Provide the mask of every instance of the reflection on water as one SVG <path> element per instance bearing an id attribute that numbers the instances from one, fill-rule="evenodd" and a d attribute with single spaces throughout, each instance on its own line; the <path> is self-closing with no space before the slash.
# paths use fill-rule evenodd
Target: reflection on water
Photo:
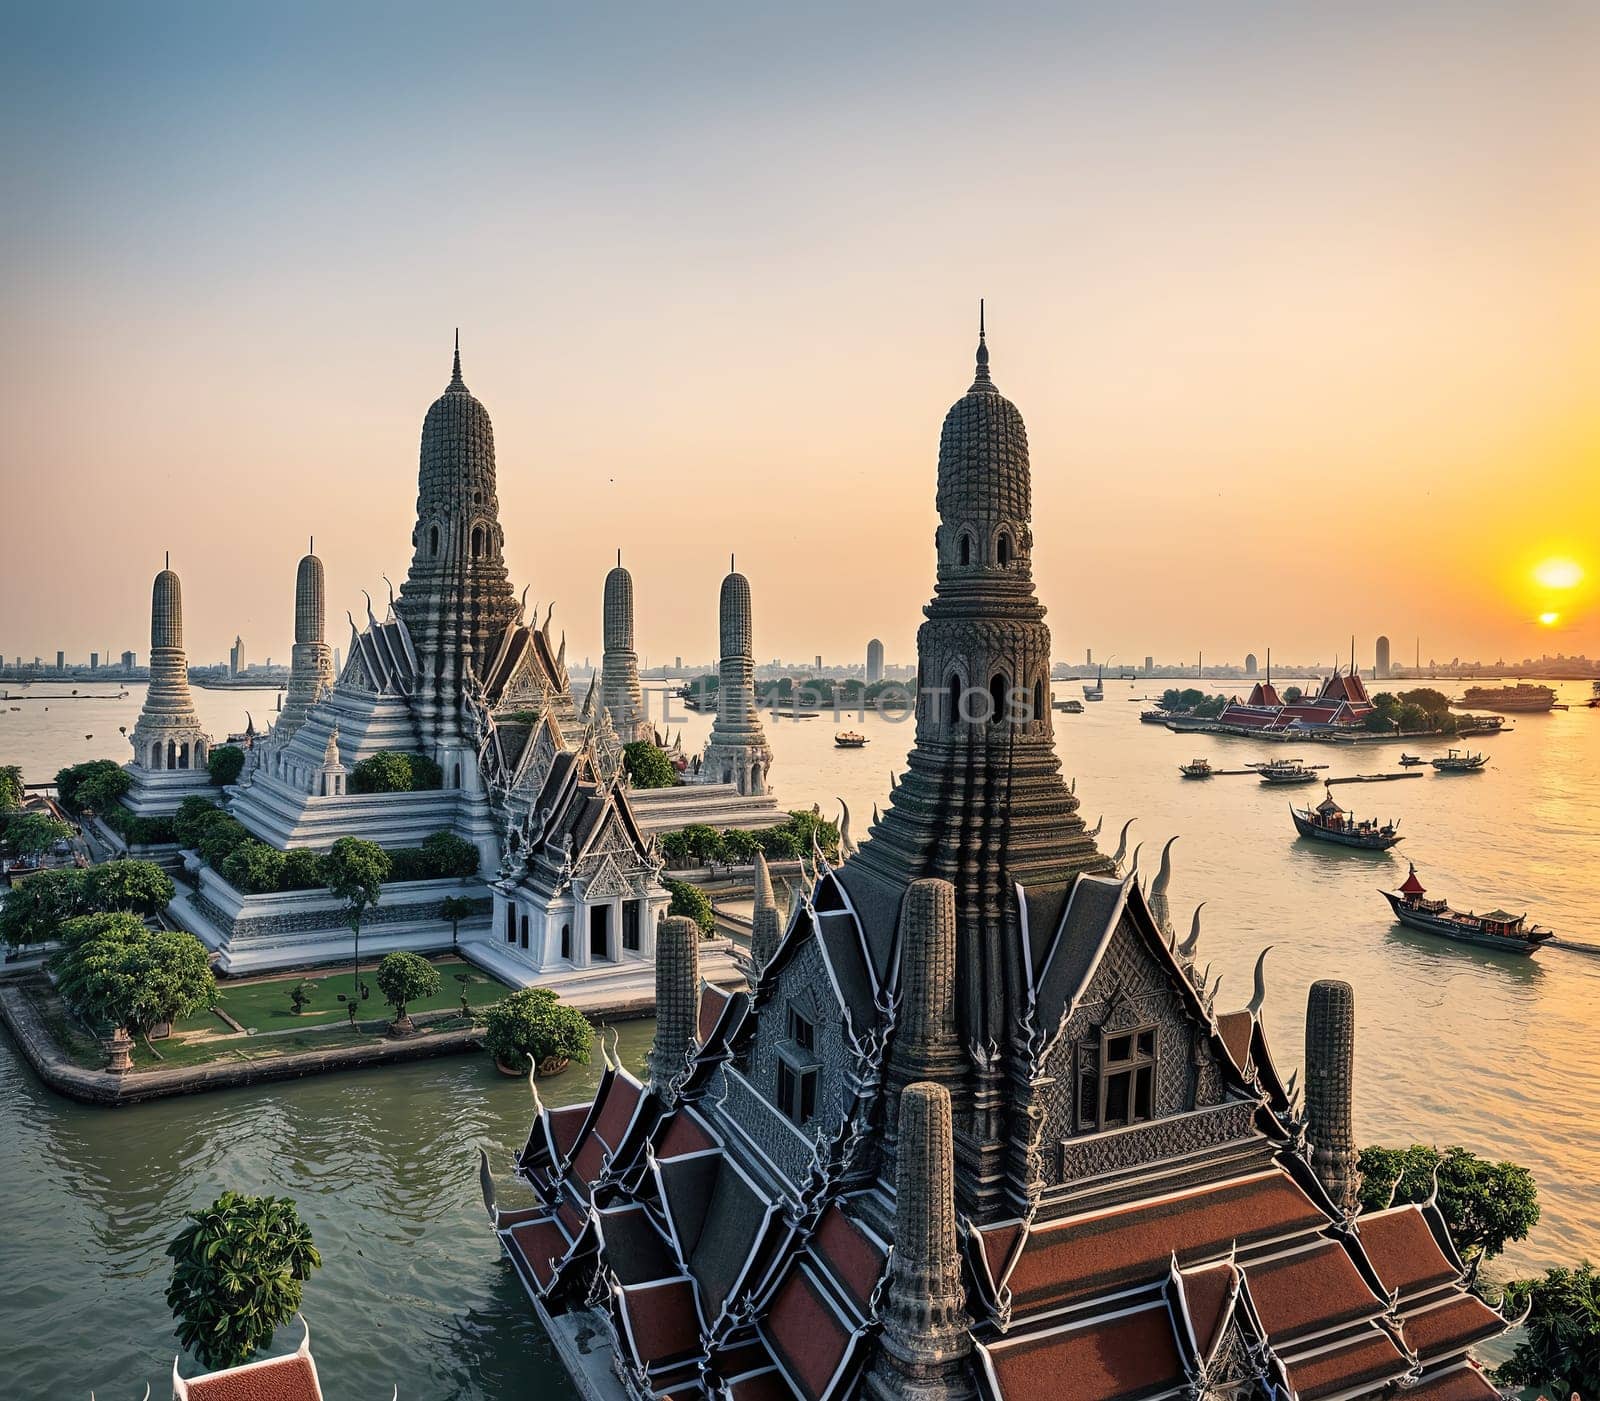
<path id="1" fill-rule="evenodd" d="M 1171 903 L 1180 924 L 1206 899 L 1201 958 L 1223 976 L 1219 1007 L 1243 1005 L 1257 951 L 1269 942 L 1267 1024 L 1281 1066 L 1300 1064 L 1306 987 L 1318 976 L 1347 977 L 1358 990 L 1357 1127 L 1361 1141 L 1455 1143 L 1529 1165 L 1539 1180 L 1545 1215 L 1532 1240 L 1507 1256 L 1518 1270 L 1600 1253 L 1593 1184 L 1600 1179 L 1600 1077 L 1591 1054 L 1600 959 L 1554 946 L 1527 960 L 1445 943 L 1396 926 L 1376 889 L 1397 884 L 1412 858 L 1431 891 L 1465 907 L 1527 909 L 1565 938 L 1600 945 L 1600 829 L 1592 797 L 1600 788 L 1600 713 L 1582 710 L 1516 718 L 1516 732 L 1485 740 L 1493 765 L 1483 774 L 1341 788 L 1339 801 L 1367 816 L 1400 818 L 1406 840 L 1388 855 L 1342 851 L 1295 838 L 1284 794 L 1244 777 L 1183 782 L 1175 766 L 1198 754 L 1225 768 L 1296 753 L 1292 746 L 1173 734 L 1136 722 L 1143 685 L 1107 682 L 1105 702 L 1055 719 L 1060 754 L 1090 821 L 1103 812 L 1108 846 L 1129 816 L 1151 871 L 1161 842 L 1178 833 Z M 163 1251 L 185 1213 L 227 1187 L 296 1197 L 327 1262 L 308 1288 L 306 1306 L 330 1396 L 474 1398 L 569 1394 L 522 1294 L 486 1233 L 476 1186 L 476 1144 L 503 1166 L 528 1131 L 528 1091 L 477 1057 L 336 1076 L 110 1111 L 84 1109 L 48 1095 L 20 1065 L 8 1042 L 0 1045 L 0 1210 L 6 1223 L 0 1280 L 0 1341 L 23 1397 L 137 1394 L 166 1375 L 175 1345 L 163 1297 L 168 1271 Z M 791 806 L 850 804 L 859 840 L 903 761 L 911 726 L 855 715 L 802 722 L 767 719 L 779 802 Z M 21 762 L 32 779 L 80 757 L 124 757 L 115 728 L 134 719 L 143 688 L 124 702 L 74 702 L 67 717 L 7 713 L 0 728 L 0 762 Z M 222 732 L 270 709 L 271 695 L 196 691 L 205 723 Z M 1396 750 L 1305 751 L 1336 774 L 1377 770 Z M 548 1083 L 555 1103 L 581 1098 L 598 1074 L 592 1065 Z M 649 1024 L 623 1026 L 623 1055 L 637 1066 L 648 1044 Z M 836 750 L 832 732 L 847 725 L 873 741 L 863 750 Z M 688 747 L 704 739 L 711 717 L 678 715 Z"/>

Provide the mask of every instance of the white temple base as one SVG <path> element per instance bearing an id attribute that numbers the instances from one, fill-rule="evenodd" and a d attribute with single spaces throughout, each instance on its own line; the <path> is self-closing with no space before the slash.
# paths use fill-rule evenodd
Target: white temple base
<path id="1" fill-rule="evenodd" d="M 554 990 L 563 1001 L 585 1012 L 603 1010 L 612 1015 L 648 1015 L 655 1006 L 655 962 L 627 956 L 621 962 L 599 963 L 584 967 L 534 969 L 516 947 L 499 942 L 489 930 L 462 941 L 461 952 L 471 963 L 514 987 L 540 986 Z M 722 939 L 702 941 L 699 947 L 701 977 L 720 986 L 744 987 L 746 977 L 734 957 L 732 942 Z"/>
<path id="2" fill-rule="evenodd" d="M 223 791 L 213 784 L 206 769 L 185 769 L 151 770 L 130 762 L 123 768 L 132 780 L 132 785 L 122 800 L 124 806 L 137 817 L 161 817 L 175 814 L 185 798 L 195 795 L 204 796 L 213 801 L 219 801 Z"/>
<path id="3" fill-rule="evenodd" d="M 630 808 L 641 830 L 647 835 L 676 831 L 693 824 L 702 823 L 717 829 L 760 830 L 779 825 L 787 816 L 773 795 L 748 796 L 741 794 L 735 785 L 718 783 L 689 783 L 669 788 L 649 789 L 630 789 L 627 795 Z"/>

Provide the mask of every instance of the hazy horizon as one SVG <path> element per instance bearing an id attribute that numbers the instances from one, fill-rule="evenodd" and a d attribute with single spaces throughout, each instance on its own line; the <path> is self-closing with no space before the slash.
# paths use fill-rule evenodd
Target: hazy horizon
<path id="1" fill-rule="evenodd" d="M 465 379 L 494 419 L 508 566 L 567 631 L 569 658 L 600 657 L 600 587 L 619 547 L 636 580 L 638 644 L 651 663 L 715 655 L 717 586 L 732 551 L 753 585 L 757 656 L 860 661 L 870 636 L 907 663 L 933 578 L 934 472 L 940 419 L 970 381 L 978 296 L 987 297 L 994 379 L 1028 422 L 1034 473 L 1035 570 L 1060 661 L 1096 657 L 1325 660 L 1388 633 L 1396 661 L 1424 658 L 1600 653 L 1599 193 L 1592 169 L 1600 11 L 1582 4 L 1283 7 L 1260 5 L 764 11 L 732 5 L 637 10 L 236 7 L 9 9 L 0 101 L 11 139 L 0 159 L 0 270 L 9 331 L 0 346 L 6 524 L 0 654 L 148 650 L 149 583 L 167 550 L 183 580 L 190 661 L 217 661 L 241 632 L 249 660 L 289 660 L 294 566 L 312 534 L 327 566 L 329 642 L 407 570 L 421 416 L 448 379 L 451 331 L 460 325 Z M 1557 558 L 1581 567 L 1576 586 L 1536 583 L 1534 566 Z"/>

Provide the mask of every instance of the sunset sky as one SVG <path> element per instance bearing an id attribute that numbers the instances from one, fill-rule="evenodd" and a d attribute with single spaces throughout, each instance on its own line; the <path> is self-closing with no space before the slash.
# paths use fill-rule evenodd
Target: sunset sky
<path id="1" fill-rule="evenodd" d="M 1386 631 L 1405 660 L 1420 633 L 1424 658 L 1600 649 L 1600 6 L 1571 4 L 770 5 L 717 5 L 7 5 L 0 59 L 0 467 L 0 654 L 148 650 L 149 583 L 167 549 L 184 582 L 191 661 L 217 660 L 240 631 L 251 659 L 288 661 L 294 565 L 312 532 L 328 569 L 331 642 L 346 643 L 343 613 L 406 572 L 422 413 L 447 382 L 452 328 L 460 325 L 466 379 L 494 419 L 511 573 L 567 627 L 571 656 L 598 655 L 601 580 L 619 546 L 636 579 L 639 645 L 650 661 L 714 655 L 717 583 L 733 550 L 755 589 L 757 655 L 859 660 L 870 635 L 905 662 L 931 585 L 934 469 L 940 418 L 970 380 L 978 296 L 987 297 L 994 378 L 1028 421 L 1034 466 L 1036 571 L 1060 658 L 1265 654 L 1322 660 Z"/>

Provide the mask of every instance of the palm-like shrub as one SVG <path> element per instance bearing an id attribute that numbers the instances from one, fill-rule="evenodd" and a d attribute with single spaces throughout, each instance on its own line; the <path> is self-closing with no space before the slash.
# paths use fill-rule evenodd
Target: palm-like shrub
<path id="1" fill-rule="evenodd" d="M 174 1264 L 166 1299 L 178 1321 L 177 1337 L 210 1370 L 246 1363 L 300 1307 L 305 1279 L 322 1263 L 309 1229 L 299 1216 L 292 1199 L 245 1196 L 228 1191 L 203 1210 L 190 1214 L 189 1223 L 166 1249 Z"/>

